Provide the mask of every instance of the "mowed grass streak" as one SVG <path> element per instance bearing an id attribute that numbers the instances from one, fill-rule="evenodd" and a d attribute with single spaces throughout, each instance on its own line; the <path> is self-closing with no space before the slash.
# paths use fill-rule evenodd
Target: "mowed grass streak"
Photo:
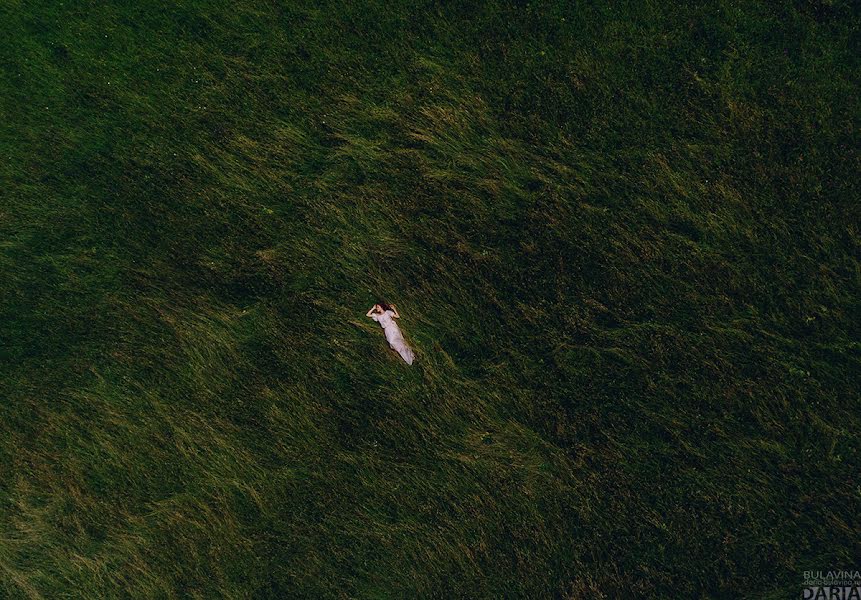
<path id="1" fill-rule="evenodd" d="M 797 595 L 803 570 L 851 569 L 859 548 L 859 365 L 858 12 L 852 2 L 704 2 L 683 7 L 627 2 L 604 7 L 565 2 L 335 3 L 184 2 L 171 7 L 128 3 L 9 3 L 0 10 L 0 158 L 0 590 L 9 597 L 728 597 Z M 390 350 L 378 325 L 363 315 L 379 298 L 398 304 L 403 332 L 418 356 L 411 369 Z"/>

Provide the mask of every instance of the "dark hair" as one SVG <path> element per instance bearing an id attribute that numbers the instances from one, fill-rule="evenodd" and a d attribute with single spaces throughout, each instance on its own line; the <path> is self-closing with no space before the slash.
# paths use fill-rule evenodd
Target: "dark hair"
<path id="1" fill-rule="evenodd" d="M 379 301 L 377 304 L 382 308 L 383 312 L 393 310 L 390 304 L 387 303 L 383 301 Z"/>

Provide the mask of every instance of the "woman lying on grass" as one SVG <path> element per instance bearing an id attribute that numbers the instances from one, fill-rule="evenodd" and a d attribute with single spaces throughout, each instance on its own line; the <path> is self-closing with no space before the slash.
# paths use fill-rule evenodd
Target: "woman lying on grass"
<path id="1" fill-rule="evenodd" d="M 407 344 L 394 318 L 401 318 L 395 306 L 383 302 L 376 304 L 365 315 L 371 318 L 382 326 L 384 330 L 386 338 L 392 348 L 398 352 L 408 365 L 412 365 L 414 358 L 414 352 Z"/>

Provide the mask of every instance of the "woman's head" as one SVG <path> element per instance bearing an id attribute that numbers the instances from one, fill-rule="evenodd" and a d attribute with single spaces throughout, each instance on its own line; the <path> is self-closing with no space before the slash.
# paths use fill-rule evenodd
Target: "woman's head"
<path id="1" fill-rule="evenodd" d="M 383 313 L 387 311 L 392 310 L 392 309 L 391 305 L 383 301 L 379 301 L 377 304 Z"/>

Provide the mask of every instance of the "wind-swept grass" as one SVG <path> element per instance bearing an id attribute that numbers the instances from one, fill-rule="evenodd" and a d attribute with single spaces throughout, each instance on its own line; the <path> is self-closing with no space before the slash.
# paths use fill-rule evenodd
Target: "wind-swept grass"
<path id="1" fill-rule="evenodd" d="M 0 591 L 11 597 L 560 597 L 785 597 L 798 594 L 803 571 L 854 568 L 861 553 L 859 466 L 861 359 L 858 179 L 858 11 L 852 1 L 613 3 L 603 7 L 584 2 L 316 3 L 307 2 L 7 3 L 0 9 L 0 282 Z M 407 368 L 364 313 L 379 297 L 397 303 L 418 361 Z"/>

